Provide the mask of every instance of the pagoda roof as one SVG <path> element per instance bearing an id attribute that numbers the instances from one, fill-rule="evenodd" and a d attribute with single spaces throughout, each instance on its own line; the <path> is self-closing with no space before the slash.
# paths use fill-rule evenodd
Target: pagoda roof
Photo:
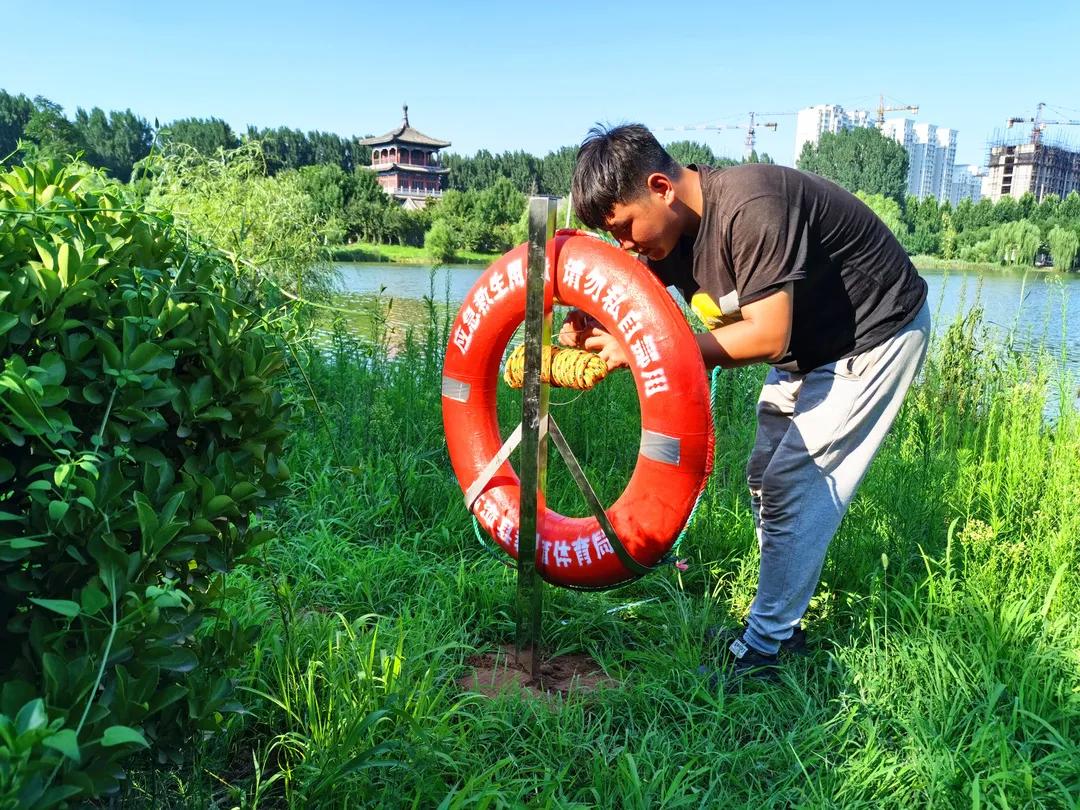
<path id="1" fill-rule="evenodd" d="M 452 143 L 431 137 L 411 127 L 408 118 L 408 106 L 403 105 L 403 121 L 399 127 L 382 135 L 366 138 L 359 141 L 360 145 L 377 146 L 394 143 L 405 143 L 414 145 L 441 148 L 448 147 Z"/>

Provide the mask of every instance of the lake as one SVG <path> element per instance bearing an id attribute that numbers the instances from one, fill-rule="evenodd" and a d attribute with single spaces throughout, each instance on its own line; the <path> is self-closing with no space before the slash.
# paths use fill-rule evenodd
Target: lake
<path id="1" fill-rule="evenodd" d="M 984 309 L 984 319 L 991 331 L 1003 339 L 1014 329 L 1016 344 L 1022 349 L 1033 350 L 1045 345 L 1055 356 L 1064 351 L 1068 368 L 1074 380 L 1080 380 L 1080 272 L 1066 275 L 1031 271 L 1027 273 L 1004 270 L 982 273 L 920 269 L 929 286 L 929 299 L 937 328 L 947 324 L 959 313 L 967 311 L 978 302 Z M 424 322 L 423 298 L 433 294 L 435 301 L 461 302 L 485 268 L 477 266 L 445 266 L 434 270 L 428 266 L 352 263 L 337 263 L 342 293 L 357 306 L 371 306 L 378 297 L 395 300 L 388 315 L 389 323 L 399 328 Z"/>

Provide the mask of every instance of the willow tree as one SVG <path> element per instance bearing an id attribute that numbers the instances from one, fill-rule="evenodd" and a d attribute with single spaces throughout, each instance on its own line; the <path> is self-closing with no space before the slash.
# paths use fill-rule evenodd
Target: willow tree
<path id="1" fill-rule="evenodd" d="M 1042 243 L 1041 230 L 1031 221 L 1023 219 L 1003 224 L 993 230 L 990 240 L 990 250 L 994 260 L 1004 264 L 1019 265 L 1032 265 Z"/>
<path id="2" fill-rule="evenodd" d="M 1055 268 L 1066 271 L 1071 269 L 1080 250 L 1080 237 L 1075 230 L 1057 225 L 1050 230 L 1047 239 L 1051 255 Z"/>

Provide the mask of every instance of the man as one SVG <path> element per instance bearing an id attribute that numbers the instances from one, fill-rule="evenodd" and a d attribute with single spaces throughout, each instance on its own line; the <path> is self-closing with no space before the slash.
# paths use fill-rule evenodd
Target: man
<path id="1" fill-rule="evenodd" d="M 857 197 L 819 176 L 776 165 L 752 164 L 718 170 L 704 166 L 679 166 L 641 124 L 591 130 L 579 151 L 571 190 L 576 213 L 587 226 L 608 230 L 623 249 L 635 252 L 665 284 L 677 287 L 711 331 L 695 336 L 707 368 L 770 363 L 757 408 L 758 428 L 746 472 L 760 549 L 759 584 L 745 627 L 729 648 L 736 673 L 769 670 L 777 664 L 780 647 L 802 644 L 801 620 L 818 582 L 827 548 L 922 363 L 930 330 L 926 285 L 889 229 Z M 559 341 L 597 351 L 612 368 L 628 365 L 624 346 L 576 311 L 564 323 Z"/>

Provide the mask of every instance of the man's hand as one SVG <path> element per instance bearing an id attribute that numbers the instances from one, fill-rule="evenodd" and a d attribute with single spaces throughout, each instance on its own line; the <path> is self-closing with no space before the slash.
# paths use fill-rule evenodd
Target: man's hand
<path id="1" fill-rule="evenodd" d="M 592 328 L 592 334 L 584 342 L 584 348 L 597 353 L 600 358 L 604 360 L 609 371 L 622 367 L 629 367 L 629 361 L 619 341 L 609 333 L 599 328 Z"/>
<path id="2" fill-rule="evenodd" d="M 558 341 L 561 346 L 573 348 L 586 348 L 586 341 L 592 337 L 594 331 L 600 328 L 600 322 L 578 309 L 573 309 L 567 316 L 559 332 Z"/>

